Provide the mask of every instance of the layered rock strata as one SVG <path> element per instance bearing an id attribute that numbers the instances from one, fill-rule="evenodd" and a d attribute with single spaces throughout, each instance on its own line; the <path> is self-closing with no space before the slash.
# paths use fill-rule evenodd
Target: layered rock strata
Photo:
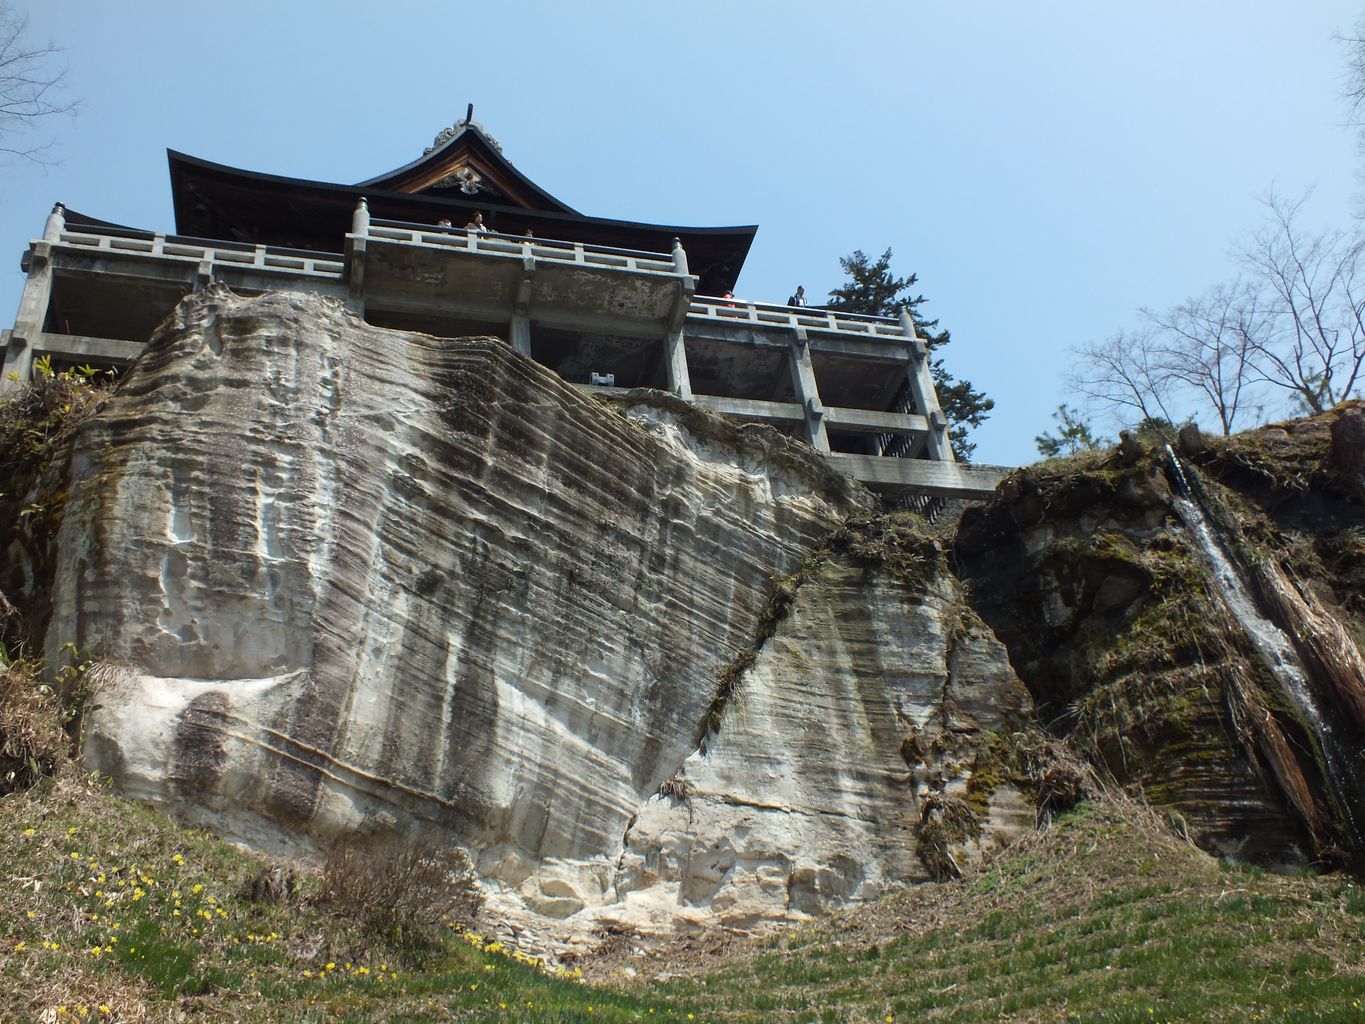
<path id="1" fill-rule="evenodd" d="M 1365 733 L 1365 673 L 1360 571 L 1365 512 L 1360 501 L 1358 436 L 1365 436 L 1359 408 L 1349 405 L 1310 420 L 1273 425 L 1238 436 L 1187 443 L 1185 472 L 1228 564 L 1214 569 L 1199 539 L 1177 514 L 1167 473 L 1172 467 L 1162 445 L 1090 453 L 1022 470 L 1004 483 L 993 501 L 964 515 L 955 543 L 956 565 L 971 586 L 973 606 L 1010 650 L 1012 663 L 1032 693 L 1043 721 L 1116 778 L 1169 812 L 1207 849 L 1272 865 L 1361 862 L 1365 761 L 1358 756 Z M 1224 573 L 1237 574 L 1268 628 L 1275 631 L 1304 675 L 1308 698 L 1322 710 L 1310 713 L 1279 683 L 1281 662 L 1237 614 Z M 1333 745 L 1355 753 L 1333 759 Z"/>
<path id="2" fill-rule="evenodd" d="M 932 720 L 960 735 L 1012 726 L 1028 705 L 1000 646 L 982 629 L 964 631 L 950 578 L 915 587 L 833 559 L 807 584 L 776 635 L 765 629 L 774 583 L 808 566 L 840 523 L 872 500 L 801 445 L 765 428 L 737 428 L 662 396 L 638 396 L 614 410 L 494 339 L 443 339 L 371 328 L 328 300 L 288 293 L 242 298 L 220 289 L 187 299 L 76 442 L 53 591 L 50 651 L 71 640 L 126 667 L 89 719 L 87 757 L 123 790 L 261 847 L 312 848 L 359 834 L 431 837 L 467 846 L 502 902 L 553 917 L 671 922 L 729 908 L 736 923 L 808 912 L 926 874 L 912 841 L 926 793 L 966 787 L 972 761 L 907 764 L 903 738 Z M 962 838 L 961 858 L 1030 817 L 1002 789 L 984 833 Z M 697 783 L 686 814 L 656 794 L 679 775 Z M 714 733 L 717 688 L 725 677 L 739 684 Z"/>

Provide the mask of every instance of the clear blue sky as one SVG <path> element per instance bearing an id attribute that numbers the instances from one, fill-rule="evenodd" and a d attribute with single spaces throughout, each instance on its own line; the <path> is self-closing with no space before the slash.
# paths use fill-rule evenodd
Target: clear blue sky
<path id="1" fill-rule="evenodd" d="M 1138 305 L 1169 306 L 1230 274 L 1229 242 L 1257 222 L 1257 196 L 1273 185 L 1291 195 L 1314 183 L 1313 217 L 1348 227 L 1360 158 L 1343 120 L 1343 51 L 1332 35 L 1351 30 L 1363 8 L 1334 0 L 1112 4 L 1083 0 L 1052 3 L 565 3 L 256 2 L 18 0 L 31 14 L 31 37 L 60 44 L 80 116 L 52 125 L 55 163 L 47 169 L 12 163 L 0 170 L 0 246 L 8 261 L 0 280 L 0 318 L 10 323 L 22 283 L 17 260 L 55 200 L 94 216 L 150 229 L 173 230 L 165 148 L 252 170 L 353 183 L 408 162 L 473 101 L 480 119 L 523 173 L 585 214 L 668 223 L 761 225 L 737 293 L 782 302 L 798 282 L 818 298 L 839 282 L 838 256 L 892 247 L 899 273 L 918 272 L 927 310 L 953 331 L 947 366 L 997 400 L 994 418 L 977 434 L 979 462 L 1013 464 L 1036 459 L 1033 441 L 1060 400 L 1070 347 L 1131 324 Z"/>

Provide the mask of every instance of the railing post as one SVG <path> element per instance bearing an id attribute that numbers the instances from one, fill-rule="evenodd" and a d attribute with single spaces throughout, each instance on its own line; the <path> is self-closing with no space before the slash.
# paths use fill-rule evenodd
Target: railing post
<path id="1" fill-rule="evenodd" d="M 348 311 L 363 319 L 365 311 L 365 274 L 367 239 L 370 229 L 370 216 L 366 198 L 361 196 L 353 213 L 352 230 L 346 240 L 345 251 L 345 274 L 348 284 L 348 293 L 346 303 Z"/>
<path id="2" fill-rule="evenodd" d="M 8 336 L 0 378 L 0 393 L 11 391 L 30 378 L 35 349 L 45 328 L 50 303 L 53 275 L 51 250 L 64 229 L 64 208 L 58 202 L 45 222 L 43 240 L 33 242 L 24 262 L 27 274 L 14 327 Z"/>
<path id="3" fill-rule="evenodd" d="M 686 352 L 686 319 L 696 287 L 696 279 L 690 275 L 686 253 L 678 237 L 672 240 L 672 256 L 675 272 L 680 276 L 681 282 L 673 303 L 664 340 L 664 359 L 667 375 L 667 384 L 670 391 L 685 401 L 691 402 L 693 398 Z"/>
<path id="4" fill-rule="evenodd" d="M 366 198 L 361 196 L 353 213 L 352 228 L 352 233 L 363 237 L 368 235 L 370 224 L 370 216 Z"/>
<path id="5" fill-rule="evenodd" d="M 46 220 L 43 236 L 43 240 L 50 243 L 60 242 L 60 237 L 65 229 L 65 209 L 63 203 L 57 202 Z"/>
<path id="6" fill-rule="evenodd" d="M 953 462 L 955 458 L 948 434 L 948 423 L 939 403 L 933 381 L 927 344 L 918 336 L 908 307 L 902 307 L 899 316 L 902 332 L 905 336 L 910 350 L 911 360 L 907 369 L 910 392 L 917 411 L 926 417 L 929 427 L 926 437 L 926 450 L 931 460 Z"/>
<path id="7" fill-rule="evenodd" d="M 830 453 L 830 446 L 824 419 L 824 410 L 820 398 L 811 358 L 808 337 L 804 327 L 796 327 L 789 351 L 790 366 L 795 394 L 802 407 L 805 420 L 805 432 L 808 443 L 819 452 Z"/>

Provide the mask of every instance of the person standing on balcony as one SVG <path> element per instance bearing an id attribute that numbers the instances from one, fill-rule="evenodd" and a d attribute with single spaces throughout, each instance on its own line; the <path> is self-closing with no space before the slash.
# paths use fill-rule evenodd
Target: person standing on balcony
<path id="1" fill-rule="evenodd" d="M 438 221 L 436 226 L 444 228 L 449 228 L 453 227 L 451 220 L 448 218 L 443 218 Z"/>
<path id="2" fill-rule="evenodd" d="M 481 233 L 487 233 L 490 229 L 483 223 L 483 216 L 481 212 L 476 212 L 470 222 L 465 225 L 465 230 Z"/>
<path id="3" fill-rule="evenodd" d="M 798 285 L 794 294 L 789 297 L 787 304 L 790 307 L 806 307 L 808 304 L 805 295 L 803 285 Z"/>

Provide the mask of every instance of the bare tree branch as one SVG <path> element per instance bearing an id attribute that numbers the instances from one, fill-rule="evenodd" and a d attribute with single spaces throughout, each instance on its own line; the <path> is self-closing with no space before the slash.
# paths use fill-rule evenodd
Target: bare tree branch
<path id="1" fill-rule="evenodd" d="M 65 70 L 53 70 L 52 63 L 58 51 L 53 45 L 35 46 L 24 39 L 28 25 L 27 17 L 15 11 L 9 3 L 0 0 L 0 153 L 41 163 L 53 143 L 34 137 L 37 131 L 55 116 L 73 113 L 78 103 L 61 98 L 65 75 Z"/>
<path id="2" fill-rule="evenodd" d="M 1270 322 L 1258 289 L 1240 280 L 1229 285 L 1219 285 L 1203 295 L 1162 313 L 1142 310 L 1143 317 L 1158 331 L 1155 358 L 1172 384 L 1191 392 L 1215 412 L 1224 436 L 1232 433 L 1240 413 L 1257 413 L 1255 386 L 1259 378 L 1251 358 L 1262 340 Z"/>
<path id="3" fill-rule="evenodd" d="M 1121 332 L 1102 342 L 1085 344 L 1075 351 L 1078 366 L 1068 380 L 1069 388 L 1123 421 L 1174 421 L 1169 411 L 1175 383 L 1158 346 L 1155 332 L 1149 330 L 1133 333 Z"/>
<path id="4" fill-rule="evenodd" d="M 1269 318 L 1267 328 L 1253 342 L 1251 357 L 1262 380 L 1295 396 L 1311 414 L 1319 413 L 1352 394 L 1361 382 L 1365 359 L 1365 324 L 1362 320 L 1365 286 L 1362 276 L 1362 238 L 1337 231 L 1316 234 L 1303 230 L 1297 222 L 1307 195 L 1293 202 L 1271 195 L 1263 201 L 1269 213 L 1266 225 L 1252 235 L 1239 254 L 1242 264 L 1264 286 Z"/>

